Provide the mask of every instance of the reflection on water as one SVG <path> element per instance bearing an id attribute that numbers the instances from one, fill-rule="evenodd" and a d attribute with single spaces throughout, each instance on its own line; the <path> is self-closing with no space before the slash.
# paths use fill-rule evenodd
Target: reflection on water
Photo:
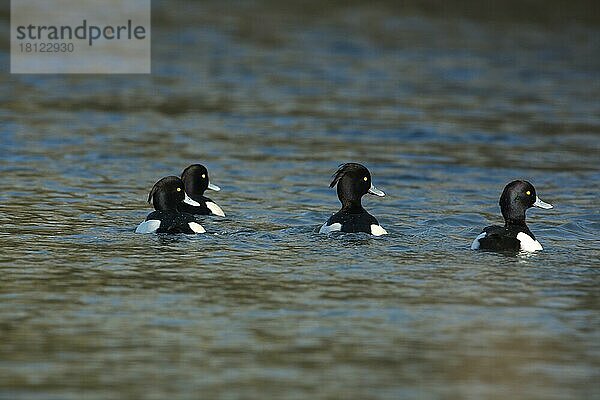
<path id="1" fill-rule="evenodd" d="M 288 10 L 268 2 L 250 8 L 202 2 L 155 2 L 152 76 L 1 76 L 0 183 L 0 399 L 189 398 L 192 393 L 208 398 L 598 398 L 599 344 L 598 206 L 600 109 L 598 29 L 592 24 L 554 24 L 551 14 L 529 23 L 504 12 L 498 21 L 441 15 L 421 9 L 353 5 Z M 149 211 L 145 198 L 150 187 L 161 176 L 176 174 L 191 162 L 204 162 L 222 191 L 211 196 L 227 211 L 227 218 L 202 222 L 210 234 L 197 237 L 141 236 L 132 232 Z M 513 256 L 471 252 L 468 246 L 481 227 L 501 221 L 497 201 L 505 182 L 526 177 L 556 209 L 529 212 L 530 227 L 546 250 L 538 254 Z M 349 160 L 367 164 L 376 184 L 389 195 L 365 204 L 391 234 L 385 237 L 316 235 L 314 230 L 340 206 L 328 180 L 338 165 Z"/>

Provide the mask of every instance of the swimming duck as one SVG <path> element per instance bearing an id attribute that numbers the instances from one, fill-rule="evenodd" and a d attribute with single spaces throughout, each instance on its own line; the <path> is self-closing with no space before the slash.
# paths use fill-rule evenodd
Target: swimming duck
<path id="1" fill-rule="evenodd" d="M 193 215 L 185 212 L 181 212 L 178 208 L 185 198 L 184 185 L 182 180 L 175 176 L 168 176 L 156 182 L 149 193 L 148 202 L 154 205 L 155 210 L 146 217 L 145 221 L 141 223 L 136 229 L 135 233 L 184 233 L 188 234 L 205 233 L 205 229 L 201 225 L 197 223 Z"/>
<path id="2" fill-rule="evenodd" d="M 515 180 L 506 185 L 500 198 L 499 203 L 505 222 L 505 226 L 489 226 L 483 229 L 482 233 L 477 236 L 471 245 L 471 249 L 493 250 L 500 251 L 508 250 L 517 251 L 519 250 L 531 252 L 544 249 L 526 225 L 525 220 L 525 214 L 527 209 L 533 207 L 538 207 L 544 209 L 552 209 L 552 205 L 544 202 L 537 197 L 535 187 L 530 183 L 523 180 Z"/>
<path id="3" fill-rule="evenodd" d="M 185 197 L 183 203 L 179 208 L 181 211 L 199 215 L 209 215 L 226 216 L 221 208 L 209 198 L 204 196 L 204 192 L 208 189 L 216 191 L 222 190 L 216 185 L 210 183 L 207 169 L 202 164 L 192 164 L 182 171 L 181 178 L 185 186 Z"/>
<path id="4" fill-rule="evenodd" d="M 338 197 L 342 205 L 340 211 L 330 217 L 320 228 L 319 233 L 327 233 L 337 231 L 350 233 L 355 232 L 363 232 L 378 236 L 389 233 L 384 228 L 380 226 L 378 220 L 370 214 L 362 207 L 361 200 L 362 196 L 368 193 L 382 197 L 386 194 L 374 186 L 371 181 L 371 175 L 367 168 L 360 164 L 354 163 L 346 163 L 339 167 L 333 177 L 333 179 L 329 186 L 332 188 L 337 185 L 337 191 Z"/>

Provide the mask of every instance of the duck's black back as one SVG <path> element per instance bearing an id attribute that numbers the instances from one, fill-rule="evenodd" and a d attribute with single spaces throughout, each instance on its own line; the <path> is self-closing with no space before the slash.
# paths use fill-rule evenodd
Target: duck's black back
<path id="1" fill-rule="evenodd" d="M 168 233 L 173 234 L 178 233 L 191 234 L 195 233 L 188 224 L 196 221 L 192 214 L 176 211 L 154 211 L 147 216 L 146 221 L 151 220 L 157 220 L 161 221 L 160 227 L 155 233 Z"/>
<path id="2" fill-rule="evenodd" d="M 356 213 L 351 213 L 345 210 L 341 210 L 329 218 L 327 225 L 331 225 L 337 223 L 341 224 L 341 231 L 343 232 L 350 233 L 363 232 L 371 234 L 372 232 L 371 225 L 379 225 L 378 220 L 373 216 L 363 209 L 362 212 Z"/>
<path id="3" fill-rule="evenodd" d="M 525 233 L 535 240 L 535 238 L 527 226 L 516 226 L 512 225 L 506 226 L 499 226 L 495 225 L 487 227 L 482 231 L 486 233 L 485 238 L 479 239 L 480 249 L 487 250 L 511 250 L 518 251 L 521 247 L 521 242 L 516 236 L 523 231 Z"/>

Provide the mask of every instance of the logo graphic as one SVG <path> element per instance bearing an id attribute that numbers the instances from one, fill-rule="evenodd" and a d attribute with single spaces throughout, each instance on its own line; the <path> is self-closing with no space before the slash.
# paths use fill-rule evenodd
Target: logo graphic
<path id="1" fill-rule="evenodd" d="M 11 0 L 11 73 L 97 73 L 102 74 L 125 73 L 150 73 L 150 0 L 96 0 L 92 1 L 70 0 Z"/>

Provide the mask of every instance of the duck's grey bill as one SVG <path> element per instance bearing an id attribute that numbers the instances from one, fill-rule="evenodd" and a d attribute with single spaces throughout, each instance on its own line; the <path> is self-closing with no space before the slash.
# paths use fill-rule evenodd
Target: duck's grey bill
<path id="1" fill-rule="evenodd" d="M 382 191 L 376 188 L 375 186 L 371 185 L 371 186 L 368 191 L 371 194 L 382 197 L 385 196 L 385 193 Z"/>
<path id="2" fill-rule="evenodd" d="M 538 207 L 544 209 L 552 209 L 553 207 L 552 205 L 543 201 L 536 196 L 536 200 L 533 205 L 533 206 Z"/>
<path id="3" fill-rule="evenodd" d="M 221 189 L 220 187 L 211 183 L 208 184 L 208 189 L 210 189 L 216 191 L 220 191 Z"/>

